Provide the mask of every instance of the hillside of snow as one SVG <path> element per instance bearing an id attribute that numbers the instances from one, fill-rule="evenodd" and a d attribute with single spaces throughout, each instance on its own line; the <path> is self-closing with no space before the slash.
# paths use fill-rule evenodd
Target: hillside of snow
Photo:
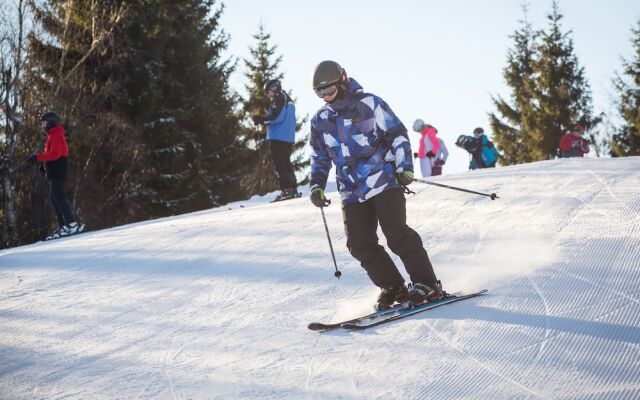
<path id="1" fill-rule="evenodd" d="M 421 234 L 438 276 L 448 291 L 489 289 L 488 294 L 364 331 L 311 332 L 306 326 L 311 321 L 332 322 L 370 312 L 378 291 L 346 249 L 338 193 L 330 193 L 333 203 L 325 213 L 342 278 L 336 279 L 320 211 L 305 198 L 269 204 L 270 196 L 209 210 L 0 251 L 0 399 L 569 399 L 640 399 L 640 157 L 621 159 L 564 159 L 437 177 L 436 182 L 499 195 L 497 200 L 418 183 L 410 185 L 416 193 L 407 199 L 409 224 Z"/>

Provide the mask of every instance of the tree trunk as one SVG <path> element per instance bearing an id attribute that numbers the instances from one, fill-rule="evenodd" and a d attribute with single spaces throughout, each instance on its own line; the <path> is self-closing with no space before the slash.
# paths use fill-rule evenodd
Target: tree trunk
<path id="1" fill-rule="evenodd" d="M 17 220 L 15 203 L 15 199 L 13 191 L 13 183 L 8 172 L 2 175 L 2 182 L 4 201 L 4 211 L 5 221 L 2 234 L 4 247 L 9 247 L 18 243 L 17 224 Z"/>

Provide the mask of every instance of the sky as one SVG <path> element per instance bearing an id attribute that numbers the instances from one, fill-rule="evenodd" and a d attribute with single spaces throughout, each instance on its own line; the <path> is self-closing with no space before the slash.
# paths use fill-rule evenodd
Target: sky
<path id="1" fill-rule="evenodd" d="M 406 202 L 408 223 L 419 233 L 444 289 L 452 292 L 488 289 L 487 294 L 362 331 L 333 330 L 322 334 L 306 329 L 309 322 L 338 322 L 370 313 L 379 291 L 347 249 L 337 191 L 327 193 L 334 203 L 324 210 L 341 278 L 336 277 L 320 211 L 304 198 L 269 204 L 276 193 L 207 210 L 107 229 L 0 251 L 0 400 L 48 399 L 338 400 L 617 399 L 640 399 L 640 191 L 640 157 L 600 159 L 559 159 L 433 178 L 453 185 L 498 193 L 497 200 L 417 183 Z M 404 278 L 409 279 L 398 256 L 390 254 Z"/>
<path id="2" fill-rule="evenodd" d="M 312 70 L 320 61 L 328 59 L 336 61 L 368 91 L 382 97 L 408 128 L 413 148 L 417 149 L 418 135 L 409 129 L 415 119 L 420 118 L 438 128 L 440 137 L 446 142 L 451 155 L 443 174 L 468 170 L 469 154 L 453 145 L 460 134 L 470 135 L 475 127 L 482 126 L 491 138 L 487 113 L 495 111 L 491 98 L 498 95 L 509 98 L 510 92 L 502 79 L 502 71 L 506 64 L 507 50 L 514 46 L 510 35 L 519 28 L 524 15 L 521 0 L 438 1 L 430 0 L 413 1 L 359 0 L 340 1 L 228 0 L 221 21 L 222 28 L 231 36 L 226 58 L 250 58 L 249 48 L 256 43 L 254 37 L 261 21 L 282 58 L 281 69 L 284 74 L 283 87 L 297 98 L 298 116 L 313 115 L 322 104 L 311 89 Z M 630 59 L 632 55 L 631 32 L 640 17 L 640 7 L 637 1 L 625 0 L 559 0 L 563 32 L 571 31 L 575 52 L 591 86 L 595 113 L 615 113 L 612 107 L 614 96 L 611 80 L 621 68 L 621 58 Z M 535 30 L 548 27 L 546 16 L 551 10 L 552 0 L 530 0 L 527 17 Z M 244 94 L 244 70 L 241 61 L 230 82 L 232 89 Z M 309 132 L 305 125 L 303 133 Z"/>

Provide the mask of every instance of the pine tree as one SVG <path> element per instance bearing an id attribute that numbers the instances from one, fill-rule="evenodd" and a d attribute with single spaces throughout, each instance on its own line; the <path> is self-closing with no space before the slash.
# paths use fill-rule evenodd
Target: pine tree
<path id="1" fill-rule="evenodd" d="M 242 158 L 246 148 L 237 133 L 240 125 L 234 113 L 238 100 L 230 91 L 227 82 L 234 65 L 220 58 L 229 40 L 219 25 L 223 6 L 217 7 L 215 0 L 187 0 L 176 3 L 168 0 L 109 0 L 86 2 L 74 0 L 48 0 L 34 3 L 34 12 L 44 33 L 31 35 L 29 77 L 33 81 L 29 105 L 39 112 L 52 109 L 60 113 L 70 129 L 70 191 L 74 207 L 92 229 L 211 207 L 244 197 L 239 182 L 244 172 Z M 39 127 L 32 125 L 33 139 L 27 145 L 35 149 Z"/>
<path id="2" fill-rule="evenodd" d="M 276 56 L 277 46 L 270 44 L 271 35 L 265 31 L 264 25 L 261 23 L 258 28 L 258 32 L 253 36 L 257 43 L 255 47 L 250 49 L 252 59 L 244 59 L 246 69 L 245 75 L 249 82 L 245 86 L 248 96 L 243 102 L 243 114 L 245 125 L 243 131 L 253 151 L 249 161 L 249 170 L 244 185 L 250 193 L 265 194 L 278 188 L 278 184 L 274 170 L 273 164 L 266 139 L 266 128 L 262 125 L 252 127 L 251 117 L 266 114 L 269 104 L 269 99 L 264 92 L 264 85 L 270 79 L 284 80 L 284 74 L 278 71 L 283 55 Z M 310 164 L 308 160 L 303 160 L 302 155 L 298 154 L 292 162 L 295 171 L 299 171 Z M 294 143 L 293 150 L 294 155 L 306 145 L 306 137 Z M 306 118 L 296 122 L 296 132 L 300 129 Z"/>
<path id="3" fill-rule="evenodd" d="M 495 140 L 503 154 L 503 163 L 512 164 L 556 158 L 559 140 L 567 129 L 580 121 L 590 131 L 600 122 L 601 118 L 593 116 L 591 94 L 584 70 L 579 64 L 573 48 L 573 43 L 568 32 L 563 34 L 560 23 L 562 18 L 557 1 L 553 1 L 552 11 L 547 17 L 550 22 L 548 31 L 541 30 L 533 32 L 525 17 L 522 27 L 514 33 L 515 48 L 509 51 L 508 63 L 504 70 L 504 76 L 507 83 L 512 88 L 511 105 L 499 97 L 494 99 L 494 103 L 503 120 L 494 113 L 489 114 Z"/>
<path id="4" fill-rule="evenodd" d="M 636 156 L 640 155 L 640 19 L 635 29 L 632 29 L 632 41 L 635 52 L 634 57 L 631 61 L 623 60 L 623 76 L 618 74 L 614 80 L 614 84 L 619 97 L 617 104 L 618 111 L 622 119 L 623 124 L 613 136 L 611 146 L 611 155 L 615 157 L 618 156 Z"/>
<path id="5" fill-rule="evenodd" d="M 129 31 L 130 45 L 135 53 L 132 59 L 129 95 L 133 99 L 132 110 L 136 122 L 141 128 L 144 147 L 143 191 L 138 193 L 137 201 L 146 203 L 153 216 L 169 215 L 216 206 L 243 196 L 239 183 L 243 168 L 241 155 L 244 145 L 238 133 L 239 122 L 234 114 L 236 98 L 231 95 L 227 83 L 233 67 L 228 61 L 221 61 L 221 53 L 228 45 L 228 36 L 218 27 L 223 6 L 212 12 L 215 0 L 191 0 L 176 2 L 165 0 L 154 0 L 135 3 L 136 22 Z"/>
<path id="6" fill-rule="evenodd" d="M 508 86 L 512 89 L 511 98 L 511 104 L 499 96 L 492 99 L 502 119 L 494 113 L 489 114 L 493 137 L 502 154 L 501 164 L 508 165 L 532 161 L 528 140 L 526 133 L 529 128 L 528 124 L 531 120 L 531 116 L 537 111 L 532 101 L 532 89 L 533 66 L 535 51 L 535 34 L 527 18 L 527 9 L 525 5 L 523 9 L 525 16 L 521 22 L 522 26 L 511 36 L 514 40 L 514 48 L 508 51 L 507 64 L 502 73 Z"/>
<path id="7" fill-rule="evenodd" d="M 579 122 L 585 125 L 588 130 L 600 121 L 592 115 L 592 102 L 590 88 L 585 76 L 584 68 L 579 65 L 577 57 L 574 53 L 573 42 L 569 36 L 570 32 L 562 33 L 560 22 L 563 17 L 559 9 L 558 2 L 554 0 L 551 13 L 547 17 L 550 23 L 548 31 L 540 31 L 542 39 L 537 48 L 537 56 L 534 62 L 534 86 L 533 101 L 538 109 L 529 126 L 527 133 L 531 141 L 530 151 L 533 160 L 553 159 L 557 154 L 559 140 L 568 128 Z"/>

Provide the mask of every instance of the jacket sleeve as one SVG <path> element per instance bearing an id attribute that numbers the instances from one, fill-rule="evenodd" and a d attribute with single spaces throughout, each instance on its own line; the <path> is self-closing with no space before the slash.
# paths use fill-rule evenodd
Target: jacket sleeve
<path id="1" fill-rule="evenodd" d="M 445 163 L 449 155 L 448 150 L 444 142 L 445 141 L 439 140 L 440 148 L 440 154 L 438 155 L 440 159 L 442 159 Z M 440 155 L 441 153 L 441 157 Z"/>
<path id="2" fill-rule="evenodd" d="M 374 113 L 375 117 L 375 129 L 380 133 L 390 149 L 394 157 L 396 166 L 396 172 L 408 171 L 413 173 L 413 163 L 411 147 L 406 128 L 384 101 L 379 98 L 375 105 Z"/>
<path id="3" fill-rule="evenodd" d="M 311 168 L 310 191 L 311 191 L 317 188 L 325 189 L 328 176 L 332 166 L 332 162 L 323 138 L 321 133 L 316 129 L 313 119 L 310 125 L 311 159 Z"/>
<path id="4" fill-rule="evenodd" d="M 58 136 L 48 136 L 47 141 L 44 152 L 37 154 L 37 161 L 40 162 L 55 161 L 62 157 L 64 147 L 63 138 Z"/>
<path id="5" fill-rule="evenodd" d="M 288 102 L 287 95 L 283 92 L 281 92 L 276 95 L 275 99 L 268 112 L 265 118 L 265 123 L 268 123 L 278 119 L 285 106 Z"/>
<path id="6" fill-rule="evenodd" d="M 581 141 L 581 150 L 583 154 L 585 154 L 589 153 L 590 149 L 589 142 L 585 139 L 583 138 Z"/>

